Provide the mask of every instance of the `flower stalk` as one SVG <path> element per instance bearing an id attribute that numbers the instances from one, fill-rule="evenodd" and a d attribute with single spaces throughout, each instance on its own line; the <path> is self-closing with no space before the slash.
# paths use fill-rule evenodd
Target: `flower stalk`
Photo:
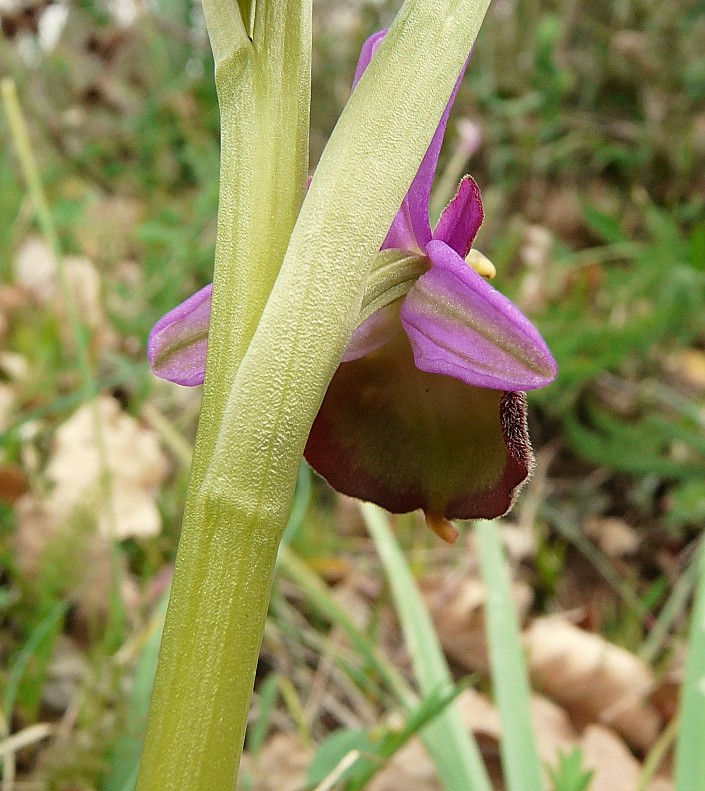
<path id="1" fill-rule="evenodd" d="M 250 41 L 234 1 L 216 0 L 203 3 L 216 64 L 216 79 L 221 119 L 221 172 L 212 323 L 208 346 L 208 368 L 181 538 L 138 784 L 140 791 L 179 789 L 230 791 L 235 783 L 280 533 L 278 528 L 253 530 L 239 516 L 235 497 L 217 498 L 215 503 L 203 492 L 202 483 L 212 460 L 228 393 L 275 280 L 302 200 L 308 171 L 308 133 L 310 66 L 310 3 L 285 1 L 263 4 L 261 22 Z"/>
<path id="2" fill-rule="evenodd" d="M 138 787 L 139 791 L 231 791 L 235 783 L 278 545 L 289 515 L 299 464 L 313 421 L 358 320 L 370 267 L 425 153 L 485 14 L 489 0 L 407 0 L 334 130 L 296 220 L 305 187 L 310 59 L 310 7 L 306 0 L 265 0 L 256 4 L 250 40 L 235 0 L 207 0 L 204 5 L 215 57 L 222 130 L 221 185 L 212 310 L 203 406 L 185 515 Z"/>

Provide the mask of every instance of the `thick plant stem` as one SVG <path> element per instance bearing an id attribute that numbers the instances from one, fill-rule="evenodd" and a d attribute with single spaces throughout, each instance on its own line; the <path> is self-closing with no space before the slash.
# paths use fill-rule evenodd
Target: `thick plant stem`
<path id="1" fill-rule="evenodd" d="M 159 721 L 150 724 L 138 789 L 169 791 L 188 788 L 194 791 L 229 791 L 234 787 L 267 609 L 280 534 L 268 530 L 263 521 L 252 525 L 238 513 L 235 504 L 209 503 L 198 495 L 189 498 L 174 583 L 179 595 L 172 598 L 161 651 L 153 707 L 161 703 Z M 150 740 L 161 747 L 157 757 L 150 753 Z"/>
<path id="2" fill-rule="evenodd" d="M 221 115 L 221 173 L 212 316 L 205 387 L 187 502 L 138 784 L 138 791 L 230 791 L 235 784 L 279 541 L 287 520 L 291 500 L 284 492 L 275 514 L 263 507 L 253 511 L 246 502 L 247 485 L 229 488 L 211 498 L 201 486 L 212 457 L 228 392 L 278 273 L 304 192 L 307 172 L 310 69 L 310 3 L 287 0 L 262 3 L 261 25 L 252 42 L 244 32 L 235 1 L 215 0 L 204 5 L 216 62 L 216 77 Z"/>

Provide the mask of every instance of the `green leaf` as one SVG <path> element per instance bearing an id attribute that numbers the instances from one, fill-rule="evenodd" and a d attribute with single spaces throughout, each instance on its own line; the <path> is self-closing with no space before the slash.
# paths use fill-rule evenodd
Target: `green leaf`
<path id="1" fill-rule="evenodd" d="M 701 271 L 705 270 L 705 225 L 701 225 L 693 230 L 688 240 L 688 261 L 693 268 Z"/>
<path id="2" fill-rule="evenodd" d="M 360 791 L 412 737 L 421 731 L 449 705 L 463 689 L 463 684 L 438 689 L 429 695 L 415 708 L 410 712 L 402 727 L 381 727 L 371 731 L 341 729 L 328 738 L 319 748 L 308 771 L 308 780 L 311 785 L 318 785 L 341 768 L 346 756 L 350 756 L 349 765 L 337 777 L 336 784 L 347 780 L 346 791 Z"/>
<path id="3" fill-rule="evenodd" d="M 549 767 L 548 771 L 553 787 L 553 791 L 588 791 L 594 774 L 593 770 L 583 769 L 583 755 L 581 749 L 576 747 L 570 753 L 560 752 L 558 760 L 558 766 L 554 768 Z"/>
<path id="4" fill-rule="evenodd" d="M 247 736 L 247 750 L 256 759 L 263 745 L 271 724 L 271 719 L 278 697 L 278 690 L 279 679 L 276 673 L 271 673 L 264 681 L 259 689 L 259 716 L 248 731 Z"/>
<path id="5" fill-rule="evenodd" d="M 603 240 L 610 243 L 616 243 L 623 242 L 628 239 L 621 227 L 620 220 L 616 217 L 606 214 L 591 206 L 587 206 L 584 211 L 586 220 L 589 228 L 598 236 Z"/>
<path id="6" fill-rule="evenodd" d="M 39 620 L 21 649 L 10 665 L 2 703 L 2 709 L 5 722 L 10 723 L 15 705 L 19 700 L 29 711 L 31 717 L 41 702 L 41 691 L 47 668 L 55 642 L 60 632 L 68 605 L 64 602 L 55 602 Z"/>
<path id="7" fill-rule="evenodd" d="M 479 548 L 481 570 L 486 593 L 485 607 L 492 679 L 496 702 L 499 709 L 502 727 L 501 751 L 504 776 L 509 791 L 543 791 L 544 787 L 530 707 L 530 691 L 510 582 L 496 523 L 482 520 L 475 525 Z"/>
<path id="8" fill-rule="evenodd" d="M 703 737 L 705 731 L 705 546 L 701 541 L 698 551 L 699 555 L 699 578 L 691 620 L 685 675 L 681 693 L 680 720 L 680 728 L 675 753 L 675 777 L 676 791 L 692 791 L 705 788 L 705 751 L 703 747 Z"/>
<path id="9" fill-rule="evenodd" d="M 403 727 L 399 729 L 386 728 L 379 742 L 374 749 L 372 759 L 365 762 L 352 781 L 350 791 L 361 791 L 376 773 L 380 771 L 388 760 L 407 743 L 410 738 L 420 732 L 447 708 L 464 688 L 464 684 L 439 688 L 425 698 L 418 707 L 410 713 Z"/>
<path id="10" fill-rule="evenodd" d="M 330 775 L 349 753 L 354 751 L 364 754 L 374 754 L 377 743 L 371 739 L 365 730 L 342 729 L 335 732 L 322 742 L 316 752 L 307 772 L 307 782 L 312 786 L 318 785 Z M 360 769 L 353 765 L 340 775 L 339 781 L 348 780 Z"/>
<path id="11" fill-rule="evenodd" d="M 147 717 L 154 681 L 160 644 L 169 595 L 167 591 L 162 597 L 156 607 L 149 624 L 147 637 L 139 657 L 135 674 L 129 703 L 127 720 L 128 728 L 115 742 L 108 759 L 108 767 L 101 787 L 102 791 L 132 791 L 135 786 L 146 726 Z"/>
<path id="12" fill-rule="evenodd" d="M 670 524 L 677 526 L 688 524 L 701 525 L 705 520 L 705 481 L 699 478 L 694 478 L 682 482 L 671 488 L 666 499 L 667 519 Z"/>

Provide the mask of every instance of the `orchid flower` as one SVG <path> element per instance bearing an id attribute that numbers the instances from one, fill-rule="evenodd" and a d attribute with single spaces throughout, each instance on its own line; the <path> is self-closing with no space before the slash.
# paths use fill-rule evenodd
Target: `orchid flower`
<path id="1" fill-rule="evenodd" d="M 491 263 L 472 247 L 484 216 L 479 188 L 469 175 L 462 179 L 456 194 L 432 231 L 429 219 L 429 198 L 449 114 L 462 78 L 461 74 L 423 161 L 381 248 L 393 252 L 385 261 L 415 268 L 415 276 L 407 281 L 401 296 L 398 290 L 357 327 L 329 387 L 311 431 L 304 455 L 314 469 L 341 493 L 374 502 L 395 513 L 423 509 L 428 525 L 443 539 L 452 542 L 458 534 L 449 519 L 494 518 L 507 512 L 532 469 L 533 457 L 527 431 L 525 391 L 550 384 L 557 374 L 556 364 L 540 334 L 515 305 L 486 282 L 495 273 Z M 210 284 L 163 317 L 152 330 L 147 353 L 157 376 L 184 385 L 198 385 L 204 380 L 211 293 Z M 364 43 L 352 89 L 371 60 L 386 31 L 379 32 Z"/>

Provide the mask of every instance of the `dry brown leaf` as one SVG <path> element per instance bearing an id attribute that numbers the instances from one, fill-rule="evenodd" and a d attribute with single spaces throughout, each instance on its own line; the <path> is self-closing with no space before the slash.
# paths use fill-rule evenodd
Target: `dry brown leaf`
<path id="1" fill-rule="evenodd" d="M 14 261 L 14 276 L 16 284 L 21 287 L 27 292 L 40 304 L 46 304 L 54 298 L 56 293 L 56 265 L 54 257 L 48 246 L 40 237 L 33 236 L 27 238 L 20 247 Z"/>
<path id="2" fill-rule="evenodd" d="M 489 664 L 484 625 L 484 608 L 485 592 L 483 583 L 477 577 L 435 574 L 424 578 L 420 583 L 423 595 L 430 610 L 436 630 L 446 655 L 454 662 L 465 670 L 487 672 Z"/>
<path id="3" fill-rule="evenodd" d="M 370 791 L 398 791 L 410 789 L 414 791 L 441 791 L 442 786 L 440 785 L 435 767 L 420 739 L 414 737 L 401 749 L 394 756 L 366 787 Z"/>
<path id="4" fill-rule="evenodd" d="M 53 649 L 51 660 L 47 669 L 47 677 L 42 690 L 43 704 L 50 706 L 55 712 L 65 712 L 76 697 L 80 692 L 89 668 L 85 654 L 70 638 L 63 634 L 58 637 Z"/>
<path id="5" fill-rule="evenodd" d="M 103 501 L 102 464 L 95 431 L 95 413 L 91 404 L 82 405 L 56 432 L 54 449 L 45 474 L 52 488 L 45 497 L 36 492 L 24 496 L 16 504 L 17 525 L 14 540 L 17 562 L 25 576 L 61 591 L 80 603 L 82 612 L 89 620 L 95 613 L 104 613 L 111 589 L 114 571 L 111 544 L 114 529 L 115 538 L 153 535 L 160 530 L 160 517 L 154 499 L 154 492 L 166 473 L 166 461 L 152 432 L 142 427 L 122 410 L 114 399 L 104 395 L 96 402 L 107 466 L 110 497 L 107 503 Z M 134 582 L 123 570 L 121 593 L 128 608 L 135 603 L 136 593 Z"/>
<path id="6" fill-rule="evenodd" d="M 581 742 L 584 759 L 584 766 L 594 772 L 589 791 L 636 791 L 640 774 L 640 765 L 620 738 L 611 730 L 600 725 L 590 725 L 585 730 Z"/>
<path id="7" fill-rule="evenodd" d="M 278 733 L 266 742 L 255 763 L 248 755 L 243 756 L 243 769 L 253 777 L 254 783 L 251 791 L 301 791 L 305 788 L 307 771 L 314 754 L 313 749 L 305 745 L 297 733 Z"/>
<path id="8" fill-rule="evenodd" d="M 381 590 L 380 580 L 367 575 L 351 566 L 341 583 L 332 587 L 331 592 L 336 602 L 341 606 L 357 627 L 363 630 L 368 629 L 372 611 L 371 602 L 379 597 Z"/>
<path id="9" fill-rule="evenodd" d="M 21 246 L 15 260 L 14 272 L 17 285 L 21 287 L 40 305 L 53 310 L 60 316 L 65 318 L 66 311 L 60 285 L 56 261 L 51 251 L 44 241 L 36 237 L 29 237 Z M 63 259 L 63 270 L 77 310 L 83 325 L 98 333 L 98 340 L 101 345 L 114 340 L 114 333 L 107 323 L 102 303 L 100 275 L 91 261 L 84 257 L 68 256 Z M 70 331 L 70 322 L 64 321 L 62 326 L 68 334 Z"/>
<path id="10" fill-rule="evenodd" d="M 121 575 L 120 592 L 128 613 L 135 612 L 138 602 L 139 592 L 135 582 L 127 573 L 124 558 L 120 558 L 120 565 L 116 570 L 110 540 L 95 531 L 95 515 L 88 509 L 74 512 L 69 520 L 60 523 L 43 503 L 31 495 L 26 495 L 18 501 L 15 507 L 17 525 L 14 537 L 15 560 L 25 578 L 64 596 L 78 605 L 76 626 L 84 627 L 105 615 L 113 588 L 113 574 L 118 570 Z"/>
<path id="11" fill-rule="evenodd" d="M 691 348 L 675 352 L 666 359 L 666 366 L 667 370 L 680 379 L 684 383 L 700 390 L 705 390 L 705 351 Z"/>
<path id="12" fill-rule="evenodd" d="M 555 765 L 560 754 L 570 752 L 576 743 L 578 736 L 565 710 L 547 698 L 537 695 L 532 695 L 531 702 L 532 717 L 539 755 L 544 764 Z"/>
<path id="13" fill-rule="evenodd" d="M 635 529 L 625 521 L 615 517 L 606 517 L 592 516 L 585 519 L 585 531 L 588 536 L 595 541 L 608 558 L 620 558 L 633 553 L 638 549 L 640 539 Z"/>
<path id="14" fill-rule="evenodd" d="M 485 629 L 484 611 L 485 591 L 482 581 L 467 570 L 456 574 L 440 573 L 429 575 L 420 582 L 423 594 L 432 615 L 436 629 L 446 654 L 464 670 L 487 672 L 489 667 Z M 522 581 L 513 584 L 514 599 L 520 619 L 527 611 L 532 599 L 532 589 Z"/>
<path id="15" fill-rule="evenodd" d="M 16 382 L 20 382 L 26 378 L 29 372 L 29 363 L 23 355 L 16 353 L 3 350 L 0 354 L 0 371 L 10 379 Z"/>
<path id="16" fill-rule="evenodd" d="M 167 464 L 155 434 L 123 411 L 116 400 L 108 396 L 102 396 L 96 401 L 111 495 L 109 503 L 100 503 L 102 467 L 100 447 L 96 436 L 95 407 L 85 403 L 56 432 L 53 453 L 46 472 L 54 488 L 45 503 L 49 513 L 59 521 L 66 519 L 77 506 L 91 502 L 95 504 L 100 532 L 110 537 L 114 526 L 114 538 L 123 539 L 132 536 L 147 537 L 159 532 L 161 524 L 160 516 L 154 500 L 155 491 L 166 475 Z"/>
<path id="17" fill-rule="evenodd" d="M 101 285 L 99 275 L 94 265 L 87 258 L 73 257 L 65 257 L 64 262 L 65 271 L 68 285 L 73 294 L 77 309 L 84 325 L 92 329 L 97 329 L 105 326 L 105 318 L 101 300 Z"/>
<path id="18" fill-rule="evenodd" d="M 531 710 L 539 755 L 544 764 L 555 765 L 559 752 L 568 752 L 577 744 L 578 735 L 565 712 L 553 702 L 539 695 L 533 695 L 531 701 Z M 463 721 L 474 734 L 485 757 L 495 759 L 499 757 L 499 745 L 502 730 L 499 712 L 486 696 L 470 688 L 457 699 Z"/>
<path id="19" fill-rule="evenodd" d="M 653 687 L 653 676 L 649 667 L 632 654 L 594 634 L 587 633 L 559 616 L 536 619 L 524 634 L 530 672 L 534 686 L 565 707 L 578 728 L 594 722 L 609 725 L 622 736 L 634 748 L 645 751 L 652 745 L 660 730 L 660 718 L 654 706 L 644 700 Z"/>
<path id="20" fill-rule="evenodd" d="M 9 331 L 13 315 L 18 312 L 26 300 L 25 295 L 22 290 L 16 286 L 4 284 L 0 283 L 0 338 L 3 338 Z"/>
<path id="21" fill-rule="evenodd" d="M 256 762 L 249 756 L 243 757 L 243 767 L 254 779 L 253 791 L 302 791 L 306 786 L 307 771 L 315 751 L 304 744 L 299 735 L 294 733 L 277 733 L 265 744 Z M 405 791 L 412 788 L 416 791 L 441 791 L 435 768 L 420 740 L 414 737 L 398 752 L 367 786 L 368 791 Z"/>
<path id="22" fill-rule="evenodd" d="M 28 487 L 27 477 L 21 467 L 17 464 L 0 462 L 0 501 L 10 505 L 16 502 L 26 491 Z"/>
<path id="23" fill-rule="evenodd" d="M 532 560 L 536 556 L 537 543 L 536 532 L 533 521 L 523 520 L 518 523 L 503 521 L 497 527 L 500 533 L 502 542 L 512 568 L 519 566 L 521 563 Z M 530 484 L 536 484 L 537 478 L 535 474 Z"/>

